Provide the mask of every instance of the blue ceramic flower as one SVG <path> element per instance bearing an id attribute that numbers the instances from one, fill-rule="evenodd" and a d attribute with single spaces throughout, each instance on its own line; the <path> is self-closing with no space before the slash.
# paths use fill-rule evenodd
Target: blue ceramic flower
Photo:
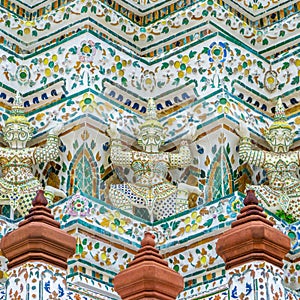
<path id="1" fill-rule="evenodd" d="M 217 42 L 219 43 L 214 42 L 209 46 L 208 55 L 210 56 L 209 59 L 210 62 L 218 62 L 222 63 L 226 60 L 227 56 L 227 52 L 228 52 L 226 44 L 222 42 Z"/>

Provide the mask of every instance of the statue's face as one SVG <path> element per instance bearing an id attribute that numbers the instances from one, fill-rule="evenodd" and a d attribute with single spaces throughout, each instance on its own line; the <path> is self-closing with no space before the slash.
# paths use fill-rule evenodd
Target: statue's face
<path id="1" fill-rule="evenodd" d="M 290 147 L 293 143 L 293 138 L 294 140 L 295 133 L 288 129 L 284 128 L 274 128 L 276 129 L 271 129 L 266 135 L 266 139 L 267 141 L 270 145 L 273 151 L 279 153 L 283 153 L 288 152 Z"/>
<path id="2" fill-rule="evenodd" d="M 140 132 L 140 137 L 138 141 L 138 143 L 142 146 L 144 151 L 151 153 L 158 152 L 160 148 L 164 141 L 164 135 L 163 130 L 154 127 L 150 127 L 150 128 L 145 129 Z"/>
<path id="3" fill-rule="evenodd" d="M 33 131 L 31 127 L 25 124 L 9 123 L 3 129 L 4 140 L 8 143 L 11 148 L 16 149 L 21 149 L 25 147 L 26 147 L 27 140 L 28 142 L 32 137 L 32 131 Z"/>

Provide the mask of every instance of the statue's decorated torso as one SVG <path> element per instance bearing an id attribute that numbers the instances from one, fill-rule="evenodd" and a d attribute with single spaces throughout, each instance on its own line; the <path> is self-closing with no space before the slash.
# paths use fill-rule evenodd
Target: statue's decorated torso
<path id="1" fill-rule="evenodd" d="M 140 185 L 149 187 L 155 185 L 162 183 L 166 181 L 165 177 L 166 177 L 169 167 L 169 157 L 168 153 L 149 153 L 132 151 L 132 163 L 131 165 L 136 177 L 136 180 Z"/>
<path id="2" fill-rule="evenodd" d="M 17 209 L 21 215 L 25 215 L 31 206 L 31 203 L 36 194 L 37 190 L 43 189 L 42 185 L 37 178 L 33 175 L 32 166 L 36 164 L 51 160 L 56 158 L 58 154 L 58 137 L 54 135 L 49 135 L 45 147 L 36 147 L 30 148 L 26 147 L 17 149 L 13 148 L 0 148 L 0 165 L 2 169 L 2 175 L 0 178 L 0 203 L 3 205 L 10 204 L 13 209 Z"/>
<path id="3" fill-rule="evenodd" d="M 299 153 L 291 151 L 287 153 L 264 152 L 266 156 L 265 161 L 264 168 L 266 171 L 269 181 L 270 185 L 275 189 L 291 188 L 295 185 L 299 186 L 299 180 L 297 177 L 297 170 L 299 167 Z"/>
<path id="4" fill-rule="evenodd" d="M 25 148 L 21 149 L 5 148 L 0 148 L 0 165 L 2 169 L 2 175 L 0 178 L 0 201 L 2 205 L 8 204 L 15 210 L 17 209 L 20 214 L 23 215 L 27 213 L 31 205 L 31 203 L 36 194 L 36 190 L 42 189 L 42 184 L 34 176 L 32 172 L 32 165 L 36 163 L 35 154 L 36 148 Z"/>
<path id="5" fill-rule="evenodd" d="M 2 175 L 3 175 L 2 179 L 8 182 L 16 184 L 25 182 L 33 178 L 34 178 L 31 167 L 34 162 L 34 148 L 13 149 L 9 148 L 1 148 L 0 153 L 0 164 L 2 168 Z"/>

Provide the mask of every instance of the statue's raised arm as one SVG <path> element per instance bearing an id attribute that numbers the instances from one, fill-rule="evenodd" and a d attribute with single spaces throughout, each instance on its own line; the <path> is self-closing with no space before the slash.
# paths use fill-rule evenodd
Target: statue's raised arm
<path id="1" fill-rule="evenodd" d="M 252 151 L 249 136 L 241 136 L 240 147 L 240 156 L 242 160 L 256 166 L 262 167 L 265 171 L 269 182 L 268 185 L 252 185 L 247 188 L 252 189 L 256 191 L 257 198 L 270 210 L 275 213 L 278 210 L 283 210 L 286 214 L 290 214 L 296 219 L 300 219 L 300 181 L 297 174 L 298 169 L 300 165 L 299 156 L 299 151 L 289 151 L 295 136 L 293 129 L 287 120 L 281 100 L 280 98 L 277 103 L 274 117 L 274 121 L 265 133 L 265 138 L 271 147 L 271 151 Z"/>
<path id="2" fill-rule="evenodd" d="M 109 134 L 111 141 L 111 148 L 110 152 L 111 154 L 111 160 L 114 165 L 119 166 L 127 167 L 131 165 L 132 161 L 132 155 L 131 151 L 125 150 L 123 148 L 121 141 L 120 133 L 118 132 L 117 127 L 115 123 L 110 123 L 107 133 Z"/>
<path id="3" fill-rule="evenodd" d="M 178 153 L 171 153 L 169 154 L 170 164 L 170 168 L 178 168 L 187 167 L 191 165 L 192 161 L 191 153 L 189 145 L 195 138 L 196 136 L 196 127 L 194 124 L 188 128 L 188 132 L 185 134 L 184 138 L 185 139 L 180 142 L 179 151 Z"/>
<path id="4" fill-rule="evenodd" d="M 53 127 L 49 132 L 47 139 L 46 145 L 42 147 L 36 147 L 34 153 L 34 158 L 36 163 L 46 162 L 54 160 L 59 156 L 59 138 L 58 136 L 62 128 L 63 124 L 55 122 Z"/>
<path id="5" fill-rule="evenodd" d="M 248 129 L 246 124 L 242 121 L 241 120 L 239 128 L 238 133 L 240 136 L 240 140 L 239 153 L 240 157 L 243 161 L 254 165 L 258 167 L 263 167 L 265 160 L 265 152 L 260 150 L 253 150 L 251 144 L 250 133 Z"/>

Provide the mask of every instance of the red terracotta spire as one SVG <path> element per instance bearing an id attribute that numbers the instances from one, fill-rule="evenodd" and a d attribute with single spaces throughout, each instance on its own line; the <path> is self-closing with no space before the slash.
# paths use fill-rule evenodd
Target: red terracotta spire
<path id="1" fill-rule="evenodd" d="M 146 232 L 144 238 L 141 243 L 141 247 L 138 252 L 133 261 L 128 264 L 128 268 L 117 275 L 114 280 L 115 289 L 123 300 L 140 300 L 138 299 L 149 300 L 174 300 L 183 289 L 184 285 L 182 276 L 169 268 L 167 262 L 164 261 L 158 250 L 154 248 L 155 244 L 154 237 L 151 233 Z"/>
<path id="2" fill-rule="evenodd" d="M 44 196 L 44 192 L 40 190 L 32 203 L 33 205 L 25 219 L 19 224 L 19 228 L 9 233 L 2 238 L 0 246 L 3 254 L 9 261 L 8 268 L 12 268 L 18 265 L 31 261 L 43 261 L 55 266 L 65 269 L 67 268 L 67 259 L 75 253 L 76 239 L 60 229 L 60 225 L 59 222 L 55 221 L 50 209 L 46 207 L 47 201 Z"/>
<path id="3" fill-rule="evenodd" d="M 249 190 L 244 200 L 245 207 L 241 209 L 241 213 L 237 216 L 237 220 L 232 223 L 231 228 L 221 236 L 217 243 L 217 252 L 223 259 L 226 265 L 226 269 L 232 268 L 252 261 L 262 260 L 273 264 L 281 268 L 283 265 L 283 259 L 290 249 L 290 239 L 281 232 L 273 227 L 273 223 L 267 219 L 262 207 L 258 206 L 258 201 L 253 191 Z"/>

